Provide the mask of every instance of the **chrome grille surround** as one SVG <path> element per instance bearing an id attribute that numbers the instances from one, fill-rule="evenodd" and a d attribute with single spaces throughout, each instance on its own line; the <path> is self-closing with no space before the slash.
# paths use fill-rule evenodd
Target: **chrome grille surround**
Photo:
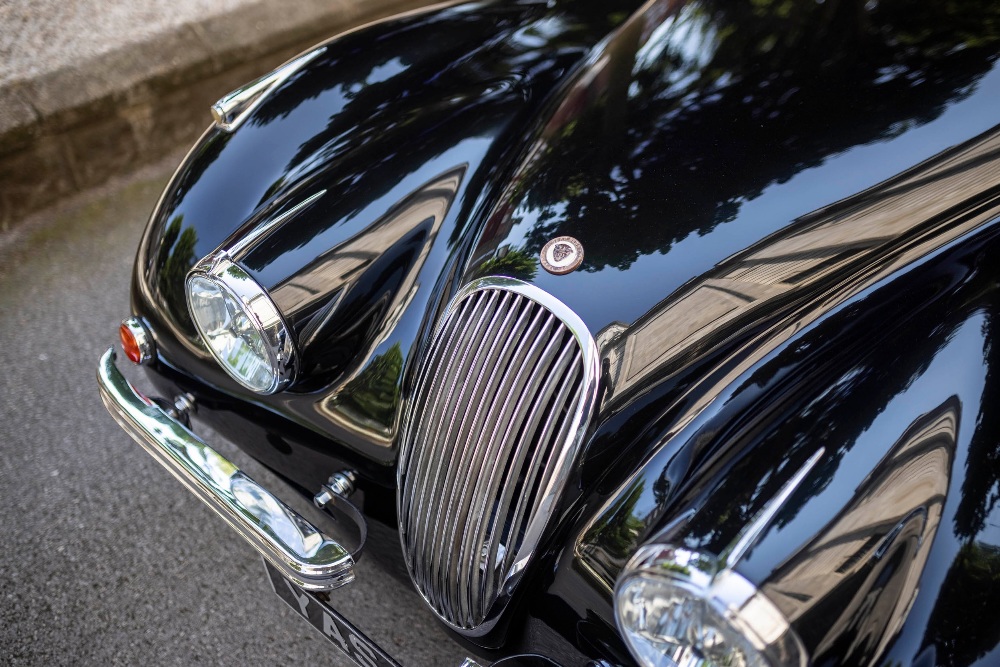
<path id="1" fill-rule="evenodd" d="M 599 366 L 596 346 L 586 326 L 574 312 L 546 292 L 518 280 L 496 277 L 477 280 L 462 289 L 448 305 L 419 368 L 404 424 L 398 470 L 398 511 L 402 546 L 409 573 L 418 591 L 440 618 L 455 630 L 470 636 L 482 636 L 494 627 L 537 547 L 573 465 L 595 405 Z"/>

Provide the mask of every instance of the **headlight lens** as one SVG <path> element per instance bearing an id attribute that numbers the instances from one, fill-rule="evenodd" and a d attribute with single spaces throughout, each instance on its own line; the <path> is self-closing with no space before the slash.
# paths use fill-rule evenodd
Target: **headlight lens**
<path id="1" fill-rule="evenodd" d="M 261 394 L 271 394 L 288 386 L 294 378 L 295 353 L 288 331 L 276 307 L 263 289 L 240 267 L 225 257 L 218 258 L 210 257 L 198 264 L 188 276 L 186 284 L 187 301 L 192 318 L 206 346 L 228 374 L 245 387 Z"/>
<path id="2" fill-rule="evenodd" d="M 807 664 L 805 650 L 779 609 L 742 576 L 728 569 L 719 569 L 713 557 L 665 545 L 649 545 L 639 550 L 626 566 L 616 586 L 615 603 L 617 622 L 633 654 L 644 667 L 698 666 L 703 667 L 799 667 Z"/>

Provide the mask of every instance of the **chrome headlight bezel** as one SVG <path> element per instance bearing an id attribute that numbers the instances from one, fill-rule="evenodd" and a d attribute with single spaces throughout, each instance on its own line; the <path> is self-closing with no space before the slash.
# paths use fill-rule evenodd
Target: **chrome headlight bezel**
<path id="1" fill-rule="evenodd" d="M 217 253 L 203 259 L 189 272 L 185 280 L 185 295 L 190 317 L 204 345 L 227 374 L 244 387 L 259 394 L 267 395 L 276 393 L 289 387 L 295 380 L 298 356 L 293 336 L 275 304 L 265 289 L 250 276 L 248 272 L 224 253 Z M 242 312 L 260 341 L 270 373 L 269 382 L 253 384 L 244 377 L 225 359 L 221 356 L 199 320 L 192 296 L 194 283 L 199 280 L 207 281 L 231 299 Z"/>
<path id="2" fill-rule="evenodd" d="M 742 651 L 751 658 L 744 664 L 771 667 L 807 667 L 808 655 L 801 641 L 778 607 L 741 574 L 721 565 L 714 556 L 663 544 L 649 544 L 639 549 L 622 571 L 615 586 L 614 603 L 616 622 L 629 649 L 642 667 L 656 667 L 681 664 L 714 665 L 705 646 L 698 645 L 708 636 L 716 641 L 715 649 L 723 650 L 723 641 L 728 639 L 728 646 Z M 684 631 L 682 640 L 656 642 L 631 625 L 637 620 L 626 607 L 630 597 L 645 592 L 635 587 L 645 585 L 656 595 L 658 586 L 660 596 L 672 595 L 684 601 L 684 608 L 669 607 L 669 617 L 661 616 L 651 622 L 656 623 L 663 618 Z M 648 608 L 639 609 L 640 622 L 649 627 Z M 714 621 L 714 625 L 703 623 L 707 619 Z"/>

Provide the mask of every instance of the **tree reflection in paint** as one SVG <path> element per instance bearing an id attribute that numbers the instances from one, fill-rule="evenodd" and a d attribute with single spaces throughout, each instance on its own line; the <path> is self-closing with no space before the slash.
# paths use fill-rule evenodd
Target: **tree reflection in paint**
<path id="1" fill-rule="evenodd" d="M 620 56 L 633 58 L 627 92 L 617 77 L 620 64 L 599 90 L 586 93 L 598 100 L 576 115 L 564 108 L 565 119 L 543 139 L 541 153 L 513 189 L 511 224 L 527 221 L 524 250 L 534 254 L 552 237 L 569 233 L 583 240 L 588 252 L 582 269 L 595 272 L 607 266 L 625 270 L 640 256 L 664 251 L 692 233 L 702 235 L 736 218 L 743 204 L 760 196 L 764 190 L 855 146 L 888 140 L 937 118 L 948 106 L 973 93 L 978 80 L 994 66 L 1000 41 L 1000 4 L 979 0 L 958 0 L 942 3 L 864 2 L 860 0 L 723 2 L 710 0 L 688 4 L 654 31 L 644 46 Z"/>

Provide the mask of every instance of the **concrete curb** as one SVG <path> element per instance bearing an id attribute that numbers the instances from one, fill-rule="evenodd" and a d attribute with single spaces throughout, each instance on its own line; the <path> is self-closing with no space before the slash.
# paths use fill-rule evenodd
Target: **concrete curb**
<path id="1" fill-rule="evenodd" d="M 314 43 L 362 23 L 430 4 L 430 0 L 298 0 L 292 12 L 284 2 L 264 2 L 199 22 L 183 24 L 140 45 L 125 48 L 27 80 L 0 85 L 0 233 L 9 229 L 29 214 L 61 198 L 97 186 L 113 176 L 151 162 L 193 142 L 210 122 L 209 105 L 230 90 L 263 74 Z"/>

